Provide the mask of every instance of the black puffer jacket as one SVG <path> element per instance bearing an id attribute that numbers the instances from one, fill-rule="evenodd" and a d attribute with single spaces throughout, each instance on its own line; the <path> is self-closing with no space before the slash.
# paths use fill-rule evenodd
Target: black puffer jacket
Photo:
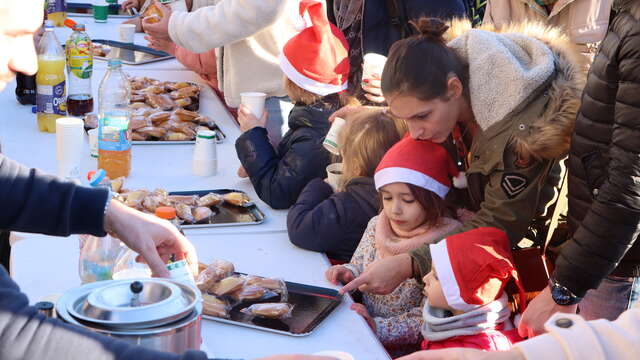
<path id="1" fill-rule="evenodd" d="M 330 127 L 328 118 L 339 106 L 338 96 L 328 96 L 322 101 L 309 106 L 296 104 L 289 114 L 289 130 L 280 142 L 276 151 L 269 141 L 266 129 L 261 127 L 254 128 L 242 134 L 236 141 L 236 148 L 238 156 L 252 183 L 259 197 L 274 209 L 286 209 L 294 204 L 305 185 L 313 178 L 322 177 L 326 174 L 326 167 L 330 162 L 330 154 L 323 148 L 322 143 Z"/>
<path id="2" fill-rule="evenodd" d="M 563 245 L 556 265 L 555 276 L 559 283 L 567 287 L 580 297 L 589 289 L 596 288 L 602 279 L 609 274 L 619 276 L 640 276 L 640 243 L 636 242 L 640 227 L 640 141 L 640 4 L 633 9 L 618 15 L 612 23 L 591 68 L 583 95 L 583 99 L 572 140 L 569 159 L 569 204 L 568 221 L 573 237 Z"/>
<path id="3" fill-rule="evenodd" d="M 378 213 L 379 205 L 378 197 L 373 178 L 361 177 L 350 181 L 343 192 L 334 193 L 331 187 L 326 182 L 319 178 L 312 180 L 304 189 L 300 195 L 296 204 L 291 207 L 287 219 L 287 224 L 290 241 L 294 244 L 304 249 L 326 253 L 332 259 L 346 262 L 350 260 L 360 241 L 370 219 Z"/>

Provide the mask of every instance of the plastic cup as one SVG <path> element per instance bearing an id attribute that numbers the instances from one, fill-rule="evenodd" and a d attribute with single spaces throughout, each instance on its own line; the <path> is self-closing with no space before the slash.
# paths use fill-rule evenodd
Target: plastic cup
<path id="1" fill-rule="evenodd" d="M 192 171 L 195 176 L 214 176 L 217 172 L 217 157 L 215 132 L 210 130 L 199 130 L 196 136 L 196 143 L 194 147 L 192 166 Z"/>
<path id="2" fill-rule="evenodd" d="M 354 360 L 354 357 L 350 354 L 346 352 L 340 351 L 330 350 L 332 351 L 325 351 L 317 352 L 311 355 L 319 356 L 323 356 L 330 357 L 334 358 L 338 360 Z"/>
<path id="3" fill-rule="evenodd" d="M 387 59 L 385 56 L 379 54 L 373 53 L 366 53 L 363 58 L 363 70 L 362 79 L 372 79 L 374 74 L 381 76 Z"/>
<path id="4" fill-rule="evenodd" d="M 136 26 L 135 24 L 123 24 L 119 25 L 119 40 L 124 43 L 134 43 L 134 38 Z"/>
<path id="5" fill-rule="evenodd" d="M 79 180 L 81 176 L 80 169 L 82 161 L 82 156 L 84 145 L 84 122 L 77 118 L 64 117 L 56 119 L 56 155 L 58 166 L 58 175 L 63 178 Z"/>
<path id="6" fill-rule="evenodd" d="M 95 0 L 92 5 L 93 11 L 94 21 L 97 23 L 106 23 L 107 21 L 109 10 L 109 3 L 103 0 Z"/>
<path id="7" fill-rule="evenodd" d="M 327 173 L 327 181 L 334 191 L 335 192 L 341 187 L 342 183 L 343 167 L 343 163 L 334 163 L 329 165 L 326 169 Z"/>
<path id="8" fill-rule="evenodd" d="M 335 155 L 340 155 L 340 148 L 338 140 L 339 135 L 342 128 L 346 123 L 344 119 L 337 117 L 333 121 L 332 125 L 323 142 L 323 146 L 330 152 Z"/>
<path id="9" fill-rule="evenodd" d="M 98 158 L 98 128 L 96 128 L 88 131 L 89 141 L 90 152 L 90 156 L 93 158 Z"/>
<path id="10" fill-rule="evenodd" d="M 244 92 L 240 94 L 241 98 L 241 104 L 248 108 L 252 114 L 258 118 L 261 118 L 265 108 L 266 94 L 259 92 Z"/>

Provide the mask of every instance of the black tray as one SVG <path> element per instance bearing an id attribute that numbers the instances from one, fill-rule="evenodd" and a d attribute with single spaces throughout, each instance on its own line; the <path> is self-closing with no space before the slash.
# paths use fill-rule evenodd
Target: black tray
<path id="1" fill-rule="evenodd" d="M 312 333 L 321 322 L 325 320 L 342 301 L 342 297 L 337 290 L 291 282 L 285 282 L 288 290 L 288 303 L 293 304 L 292 317 L 283 320 L 271 319 L 250 316 L 239 311 L 261 301 L 242 302 L 232 308 L 230 312 L 230 318 L 221 318 L 203 314 L 203 318 L 225 323 L 292 336 L 306 336 Z M 262 302 L 277 302 L 278 298 L 266 300 Z M 236 273 L 242 275 L 246 274 Z"/>
<path id="2" fill-rule="evenodd" d="M 120 59 L 123 63 L 131 65 L 137 65 L 170 59 L 175 57 L 165 52 L 156 50 L 151 48 L 139 45 L 110 40 L 98 39 L 92 39 L 92 42 L 109 46 L 111 49 L 109 53 L 105 56 L 93 56 L 94 59 L 108 60 L 113 58 Z"/>
<path id="3" fill-rule="evenodd" d="M 172 141 L 166 140 L 160 140 L 156 139 L 154 140 L 136 140 L 132 141 L 132 145 L 171 145 L 190 144 L 194 144 L 197 140 Z M 215 132 L 215 139 L 217 144 L 223 143 L 226 138 L 226 134 L 222 131 L 217 123 L 213 122 L 206 125 L 209 129 Z"/>
<path id="4" fill-rule="evenodd" d="M 197 224 L 181 224 L 182 229 L 191 229 L 230 226 L 255 225 L 263 223 L 266 215 L 254 204 L 244 207 L 240 207 L 223 203 L 222 205 L 209 207 L 213 210 L 214 215 L 209 223 Z M 194 195 L 203 196 L 212 193 L 223 195 L 232 192 L 244 192 L 239 190 L 225 189 L 216 189 L 214 190 L 185 191 L 169 192 L 169 195 Z"/>

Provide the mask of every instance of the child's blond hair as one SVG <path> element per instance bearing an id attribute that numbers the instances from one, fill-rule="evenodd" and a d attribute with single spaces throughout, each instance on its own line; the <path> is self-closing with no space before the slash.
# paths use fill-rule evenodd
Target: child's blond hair
<path id="1" fill-rule="evenodd" d="M 343 181 L 344 187 L 351 180 L 358 177 L 373 177 L 377 166 L 388 149 L 401 139 L 408 130 L 404 121 L 395 119 L 387 115 L 382 109 L 364 110 L 347 119 L 346 125 L 342 129 L 338 138 L 343 165 Z"/>
<path id="2" fill-rule="evenodd" d="M 292 103 L 301 103 L 307 105 L 311 105 L 323 99 L 323 96 L 316 94 L 302 88 L 285 76 L 284 79 L 284 87 Z M 349 95 L 345 92 L 341 92 L 343 93 L 336 94 L 339 100 L 341 106 L 351 105 L 355 106 L 360 104 L 355 98 Z M 329 96 L 334 94 L 330 94 Z"/>

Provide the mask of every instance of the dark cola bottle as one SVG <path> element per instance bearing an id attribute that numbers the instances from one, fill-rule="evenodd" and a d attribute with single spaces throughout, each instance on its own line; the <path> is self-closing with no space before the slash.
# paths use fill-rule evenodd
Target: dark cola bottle
<path id="1" fill-rule="evenodd" d="M 17 73 L 16 80 L 16 88 L 15 92 L 17 100 L 20 104 L 25 105 L 29 104 L 36 105 L 36 75 L 26 75 L 21 73 Z"/>

